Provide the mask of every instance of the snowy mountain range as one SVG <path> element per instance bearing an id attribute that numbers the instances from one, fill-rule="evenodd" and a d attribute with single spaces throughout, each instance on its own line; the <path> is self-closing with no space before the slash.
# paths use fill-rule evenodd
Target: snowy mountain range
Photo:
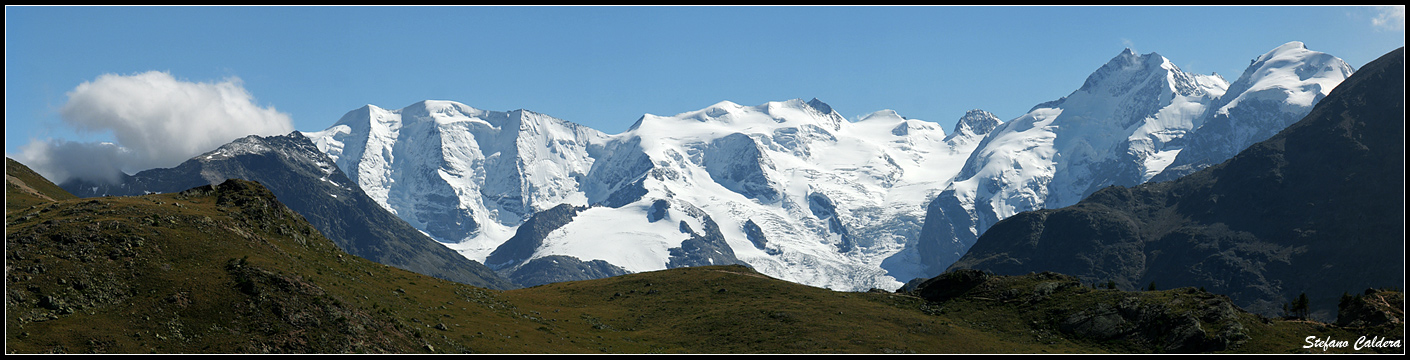
<path id="1" fill-rule="evenodd" d="M 1036 106 L 1026 114 L 1007 122 L 987 136 L 951 184 L 930 205 L 925 228 L 918 245 L 930 274 L 935 276 L 965 253 L 979 235 L 998 221 L 1021 212 L 1070 205 L 1107 186 L 1134 186 L 1150 180 L 1176 162 L 1182 168 L 1163 179 L 1224 161 L 1252 143 L 1264 140 L 1307 114 L 1311 106 L 1354 71 L 1341 59 L 1306 49 L 1301 42 L 1289 42 L 1256 58 L 1236 83 L 1230 84 L 1217 75 L 1187 74 L 1159 54 L 1138 55 L 1128 49 L 1091 74 L 1080 89 L 1063 98 Z"/>
<path id="2" fill-rule="evenodd" d="M 693 236 L 712 238 L 701 232 L 715 231 L 733 253 L 718 260 L 739 261 L 786 280 L 837 288 L 897 287 L 900 283 L 888 270 L 918 276 L 909 261 L 882 264 L 909 247 L 919 233 L 925 201 L 955 173 L 981 137 L 1000 121 L 984 111 L 971 111 L 949 137 L 933 122 L 904 118 L 892 111 L 880 111 L 849 122 L 821 101 L 790 100 L 749 107 L 724 101 L 700 110 L 669 116 L 645 115 L 623 134 L 608 135 L 576 124 L 527 111 L 498 112 L 478 110 L 450 101 L 425 101 L 394 111 L 371 106 L 351 111 L 328 130 L 305 134 L 375 199 L 404 220 L 468 257 L 507 272 L 536 258 L 559 255 L 584 261 L 601 260 L 634 273 L 690 263 L 673 257 L 671 251 Z M 592 207 L 573 212 L 571 221 L 555 226 L 534 249 L 516 258 L 491 257 L 531 216 L 561 204 Z"/>
<path id="3" fill-rule="evenodd" d="M 1163 289 L 1198 287 L 1227 297 L 1242 309 L 1272 317 L 1288 311 L 1284 304 L 1295 298 L 1310 299 L 1306 315 L 1326 322 L 1346 317 L 1347 292 L 1404 285 L 1404 148 L 1404 47 L 1371 61 L 1341 83 L 1300 120 L 1266 140 L 1251 145 L 1228 160 L 1171 181 L 1102 189 L 1073 206 L 1026 212 L 1005 219 L 988 230 L 949 270 L 976 269 L 1003 276 L 1049 271 L 1078 277 L 1084 283 L 1107 283 L 1118 289 L 1138 289 L 1157 284 Z"/>
<path id="4" fill-rule="evenodd" d="M 1192 132 L 1185 140 L 1190 151 L 1182 151 L 1154 181 L 1171 180 L 1227 159 L 1256 142 L 1266 139 L 1300 119 L 1317 103 L 1355 70 L 1336 56 L 1309 50 L 1301 42 L 1289 42 L 1255 59 L 1242 75 L 1229 87 L 1230 93 L 1238 95 L 1222 97 L 1210 107 L 1212 112 L 1206 115 L 1204 125 Z"/>
<path id="5" fill-rule="evenodd" d="M 1263 55 L 1233 85 L 1218 76 L 1185 73 L 1162 56 L 1124 51 L 1091 75 L 1080 89 L 1061 99 L 1039 105 L 1007 123 L 982 110 L 970 111 L 948 135 L 933 122 L 906 118 L 886 109 L 849 121 L 820 100 L 792 100 L 749 106 L 726 102 L 671 116 L 644 115 L 628 131 L 613 135 L 526 110 L 503 112 L 481 110 L 451 101 L 425 101 L 392 111 L 371 105 L 349 112 L 327 130 L 304 134 L 374 200 L 428 236 L 522 284 L 528 278 L 565 280 L 706 264 L 743 263 L 779 279 L 841 290 L 894 289 L 912 278 L 932 276 L 955 261 L 989 225 L 1018 212 L 1068 205 L 1105 186 L 1145 183 L 1175 163 L 1190 166 L 1231 156 L 1204 148 L 1236 146 L 1220 135 L 1235 129 L 1237 141 L 1258 142 L 1292 122 L 1245 120 L 1273 112 L 1296 120 L 1352 71 L 1345 63 L 1292 42 Z M 1181 153 L 1213 154 L 1181 161 Z"/>

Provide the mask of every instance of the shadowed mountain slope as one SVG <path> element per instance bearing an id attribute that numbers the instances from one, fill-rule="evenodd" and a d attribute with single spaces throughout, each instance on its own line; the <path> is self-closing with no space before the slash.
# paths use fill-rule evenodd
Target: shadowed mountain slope
<path id="1" fill-rule="evenodd" d="M 231 178 L 258 181 L 279 197 L 280 201 L 304 217 L 322 233 L 349 253 L 381 263 L 444 279 L 487 288 L 504 289 L 518 287 L 481 264 L 466 258 L 440 244 L 387 211 L 370 198 L 305 137 L 297 132 L 282 136 L 248 136 L 191 159 L 173 168 L 147 170 L 123 178 L 122 183 L 111 185 L 72 180 L 60 185 L 77 195 L 87 197 L 110 195 L 121 196 L 177 192 L 198 186 L 220 183 Z"/>
<path id="2" fill-rule="evenodd" d="M 1370 63 L 1333 90 L 1305 118 L 1266 141 L 1255 144 L 1228 161 L 1173 181 L 1102 189 L 1072 207 L 1021 213 L 994 225 L 951 269 L 979 269 L 1005 275 L 1047 270 L 1072 275 L 1088 282 L 1114 281 L 1121 289 L 1143 288 L 1154 282 L 1161 288 L 1199 286 L 1216 293 L 1228 294 L 1237 305 L 1265 315 L 1278 314 L 1281 305 L 1304 293 L 1310 298 L 1313 318 L 1333 319 L 1340 295 L 1370 288 L 1404 285 L 1404 51 L 1402 47 Z"/>

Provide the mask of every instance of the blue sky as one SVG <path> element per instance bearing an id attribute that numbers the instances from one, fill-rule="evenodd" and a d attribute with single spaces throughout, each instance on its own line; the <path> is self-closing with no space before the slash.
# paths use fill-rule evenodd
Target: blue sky
<path id="1" fill-rule="evenodd" d="M 673 115 L 727 100 L 747 106 L 796 98 L 823 100 L 848 119 L 883 109 L 950 127 L 967 109 L 985 109 L 1008 121 L 1037 104 L 1066 96 L 1081 85 L 1086 76 L 1126 48 L 1164 55 L 1187 72 L 1218 73 L 1233 82 L 1254 57 L 1290 41 L 1303 41 L 1308 48 L 1338 56 L 1356 68 L 1404 44 L 1403 8 L 1307 6 L 1283 7 L 575 7 L 6 7 L 6 156 L 35 141 L 112 142 L 115 130 L 97 120 L 61 112 L 79 86 L 105 76 L 129 76 L 152 71 L 165 72 L 178 83 L 224 84 L 247 93 L 254 106 L 286 115 L 294 130 L 315 131 L 327 128 L 346 112 L 367 104 L 396 109 L 427 99 L 452 100 L 485 110 L 527 109 L 613 133 L 622 132 L 643 114 Z"/>

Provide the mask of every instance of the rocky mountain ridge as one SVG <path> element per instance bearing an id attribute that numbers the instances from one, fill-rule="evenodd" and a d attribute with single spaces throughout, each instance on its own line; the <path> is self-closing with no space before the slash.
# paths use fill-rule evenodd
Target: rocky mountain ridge
<path id="1" fill-rule="evenodd" d="M 1340 295 L 1362 289 L 1404 285 L 1404 48 L 1383 55 L 1347 79 L 1314 107 L 1307 116 L 1267 140 L 1254 144 L 1229 160 L 1175 180 L 1129 187 L 1111 186 L 1070 207 L 1020 213 L 995 224 L 951 269 L 981 269 L 1001 274 L 1020 274 L 1032 271 L 1052 271 L 1073 275 L 1089 282 L 1112 281 L 1118 288 L 1135 289 L 1154 283 L 1165 287 L 1198 286 L 1229 295 L 1239 306 L 1267 316 L 1278 315 L 1280 306 L 1303 294 L 1311 300 L 1311 316 L 1326 320 L 1334 317 Z"/>

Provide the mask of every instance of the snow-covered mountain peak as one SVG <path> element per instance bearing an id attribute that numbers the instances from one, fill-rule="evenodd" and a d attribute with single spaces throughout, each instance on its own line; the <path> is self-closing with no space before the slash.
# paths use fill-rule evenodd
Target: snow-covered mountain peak
<path id="1" fill-rule="evenodd" d="M 1216 111 L 1227 114 L 1229 108 L 1237 106 L 1239 102 L 1248 99 L 1266 99 L 1285 102 L 1302 107 L 1309 107 L 1352 73 L 1354 69 L 1342 60 L 1332 55 L 1307 49 L 1303 42 L 1293 41 L 1282 45 L 1252 60 L 1250 65 L 1241 76 L 1230 87 L 1231 93 L 1238 94 L 1236 98 L 1230 99 Z"/>
<path id="2" fill-rule="evenodd" d="M 564 203 L 582 204 L 586 201 L 577 184 L 593 164 L 587 148 L 603 140 L 606 135 L 591 129 L 545 115 L 521 110 L 506 112 L 481 110 L 458 102 L 441 100 L 424 100 L 393 111 L 370 105 L 349 112 L 332 128 L 304 134 L 344 170 L 373 200 L 437 240 L 454 243 L 484 233 L 498 235 L 513 228 L 534 212 Z"/>
<path id="3" fill-rule="evenodd" d="M 891 110 L 877 111 L 851 123 L 827 104 L 815 98 L 768 102 L 750 106 L 727 101 L 670 116 L 644 114 L 629 131 L 609 136 L 586 127 L 523 110 L 504 112 L 478 110 L 452 101 L 423 101 L 395 111 L 368 106 L 349 112 L 338 124 L 320 132 L 306 134 L 373 198 L 407 222 L 471 259 L 484 260 L 522 230 L 530 217 L 563 203 L 585 209 L 555 230 L 545 230 L 541 244 L 513 264 L 525 264 L 539 257 L 565 255 L 587 261 L 602 260 L 630 271 L 645 271 L 691 263 L 745 261 L 764 273 L 812 285 L 847 289 L 892 288 L 919 274 L 909 253 L 900 253 L 918 233 L 926 202 L 953 177 L 974 145 L 945 143 L 943 129 L 936 123 L 906 118 Z"/>
<path id="4" fill-rule="evenodd" d="M 264 137 L 256 135 L 250 135 L 223 145 L 216 149 L 193 158 L 198 161 L 205 162 L 220 161 L 244 155 L 257 155 L 276 154 L 286 159 L 303 163 L 317 169 L 321 170 L 323 175 L 329 175 L 338 169 L 336 165 L 319 160 L 293 154 L 299 151 L 308 151 L 304 149 L 294 149 L 281 145 L 271 145 L 271 142 L 276 142 L 287 139 L 307 136 L 297 130 L 285 135 Z M 219 182 L 225 179 L 210 178 L 210 182 Z"/>
<path id="5" fill-rule="evenodd" d="M 1302 53 L 1310 51 L 1302 41 L 1290 41 L 1273 49 L 1266 53 L 1254 59 L 1254 62 L 1265 61 L 1272 58 L 1286 55 Z"/>
<path id="6" fill-rule="evenodd" d="M 874 111 L 850 121 L 820 99 L 796 99 L 748 105 L 727 101 L 672 115 L 643 114 L 630 129 L 615 136 L 527 110 L 483 111 L 453 101 L 427 100 L 393 111 L 369 105 L 350 112 L 333 127 L 307 135 L 379 203 L 419 229 L 474 260 L 484 261 L 500 250 L 513 248 L 517 256 L 494 261 L 509 270 L 539 260 L 571 257 L 585 262 L 598 261 L 632 272 L 695 264 L 746 262 L 764 274 L 812 285 L 847 289 L 892 288 L 931 269 L 944 269 L 991 224 L 1018 212 L 1067 205 L 1106 185 L 1135 185 L 1168 167 L 1174 158 L 1197 149 L 1188 138 L 1218 106 L 1242 98 L 1221 76 L 1185 73 L 1162 55 L 1125 49 L 1090 75 L 1078 90 L 1006 122 L 983 110 L 968 110 L 948 134 L 937 123 L 907 118 L 893 110 Z M 1331 86 L 1292 82 L 1318 79 L 1324 66 L 1279 66 L 1310 59 L 1304 45 L 1290 43 L 1254 60 L 1268 71 L 1250 69 L 1245 89 L 1271 84 L 1303 90 L 1330 90 Z M 565 203 L 571 211 L 548 211 Z"/>
<path id="7" fill-rule="evenodd" d="M 1226 89 L 1211 106 L 1199 129 L 1185 137 L 1186 146 L 1161 174 L 1151 177 L 1151 181 L 1169 180 L 1226 160 L 1249 145 L 1267 138 L 1306 115 L 1315 103 L 1327 95 L 1353 72 L 1353 68 L 1337 57 L 1308 49 L 1302 42 L 1292 41 L 1277 47 L 1253 59 L 1240 77 Z"/>
<path id="8" fill-rule="evenodd" d="M 233 141 L 223 145 L 198 157 L 198 159 L 211 160 L 223 159 L 248 154 L 258 154 L 268 152 L 269 148 L 265 146 L 261 137 L 254 135 L 250 135 Z"/>
<path id="9" fill-rule="evenodd" d="M 814 98 L 807 102 L 807 105 L 822 113 L 828 114 L 833 112 L 831 106 L 827 104 L 816 98 Z"/>
<path id="10" fill-rule="evenodd" d="M 734 132 L 753 133 L 766 133 L 782 128 L 817 127 L 831 131 L 841 130 L 846 121 L 828 105 L 816 99 L 806 102 L 799 98 L 785 101 L 775 101 L 753 106 L 747 106 L 728 101 L 722 101 L 705 108 L 669 116 L 645 114 L 631 128 L 628 132 L 666 134 L 678 138 L 684 136 L 710 138 L 724 136 Z"/>
<path id="11" fill-rule="evenodd" d="M 876 122 L 897 123 L 907 120 L 892 109 L 884 109 L 860 116 L 856 122 L 860 123 L 863 122 Z"/>
<path id="12" fill-rule="evenodd" d="M 1140 68 L 1151 69 L 1158 68 L 1169 60 L 1154 52 L 1143 54 L 1138 54 L 1132 49 L 1126 48 L 1102 67 L 1107 68 L 1133 69 Z"/>
<path id="13" fill-rule="evenodd" d="M 1123 51 L 1090 75 L 1078 91 L 1092 93 L 1103 93 L 1112 96 L 1116 96 L 1127 93 L 1134 87 L 1139 86 L 1151 78 L 1157 76 L 1167 76 L 1171 74 L 1183 74 L 1174 64 L 1164 57 L 1154 52 L 1143 55 L 1138 55 L 1129 48 Z M 1177 79 L 1174 83 L 1178 84 L 1183 83 L 1194 83 L 1190 81 L 1182 81 Z"/>
<path id="14" fill-rule="evenodd" d="M 508 113 L 488 111 L 474 108 L 458 102 L 439 100 L 424 100 L 402 108 L 399 112 L 403 121 L 408 125 L 414 123 L 426 121 L 433 121 L 439 124 L 449 124 L 468 121 L 481 121 L 497 128 L 508 118 Z"/>
<path id="15" fill-rule="evenodd" d="M 1308 50 L 1301 42 L 1290 42 L 1254 59 L 1239 80 L 1229 83 L 1218 74 L 1205 75 L 1186 73 L 1157 53 L 1141 55 L 1126 49 L 1090 75 L 1080 89 L 1059 100 L 1039 104 L 1024 115 L 1000 125 L 980 143 L 949 188 L 931 204 L 932 214 L 941 226 L 926 225 L 934 231 L 922 235 L 922 243 L 944 251 L 922 250 L 934 256 L 931 270 L 941 270 L 992 224 L 1019 212 L 1070 205 L 1097 190 L 1111 185 L 1132 186 L 1171 174 L 1179 176 L 1226 159 L 1253 142 L 1261 141 L 1306 114 L 1310 107 L 1350 73 L 1350 67 L 1336 57 Z"/>
<path id="16" fill-rule="evenodd" d="M 377 119 L 379 114 L 387 114 L 389 111 L 371 104 L 368 104 L 347 112 L 335 123 L 334 127 L 340 126 L 344 126 L 350 129 L 361 129 L 365 131 L 369 125 L 368 119 Z"/>
<path id="17" fill-rule="evenodd" d="M 937 123 L 916 119 L 911 119 L 903 116 L 891 109 L 885 109 L 859 116 L 856 121 L 848 124 L 845 131 L 852 134 L 880 142 L 897 141 L 915 144 L 919 142 L 936 141 L 944 137 L 945 133 Z"/>
<path id="18" fill-rule="evenodd" d="M 970 139 L 981 138 L 1000 125 L 1003 122 L 993 114 L 981 109 L 974 109 L 966 112 L 955 125 L 954 129 L 944 140 L 948 142 L 958 138 L 963 138 Z"/>
<path id="19" fill-rule="evenodd" d="M 952 226 L 931 227 L 938 236 L 924 235 L 926 242 L 948 250 L 930 253 L 936 266 L 953 260 L 987 228 L 998 221 L 1019 212 L 1069 205 L 1098 189 L 1112 185 L 1134 185 L 1162 170 L 1180 150 L 1178 139 L 1196 126 L 1208 107 L 1227 85 L 1215 77 L 1185 73 L 1166 58 L 1156 53 L 1140 55 L 1127 48 L 1093 72 L 1079 89 L 1061 99 L 1040 104 L 1018 118 L 999 124 L 992 119 L 983 122 L 994 126 L 978 144 L 951 184 L 932 204 L 937 221 L 948 221 Z M 954 136 L 966 132 L 967 119 L 958 124 Z M 984 119 L 981 113 L 974 113 L 974 119 Z"/>

